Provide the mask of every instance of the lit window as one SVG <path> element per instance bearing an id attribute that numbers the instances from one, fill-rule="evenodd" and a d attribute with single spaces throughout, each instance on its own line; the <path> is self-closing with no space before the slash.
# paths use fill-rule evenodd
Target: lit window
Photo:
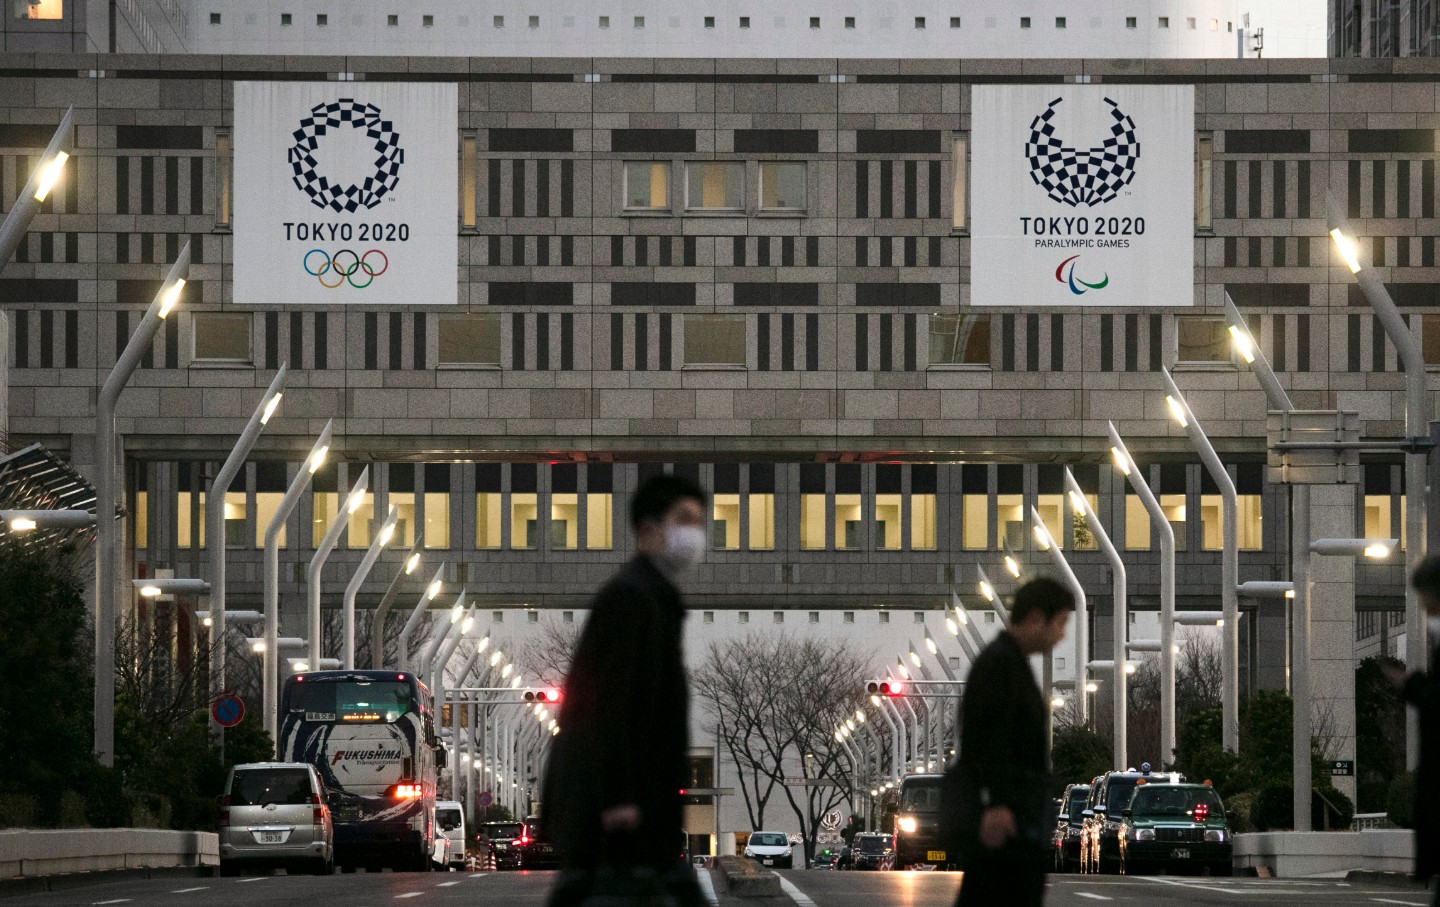
<path id="1" fill-rule="evenodd" d="M 440 316 L 438 335 L 438 363 L 444 365 L 499 366 L 501 361 L 501 325 L 500 316 L 487 313 L 459 313 Z"/>
<path id="2" fill-rule="evenodd" d="M 1169 29 L 1169 17 L 1158 17 L 1157 27 L 1163 29 Z"/>
<path id="3" fill-rule="evenodd" d="M 774 527 L 775 495 L 768 493 L 750 493 L 748 497 L 749 522 L 748 533 L 748 549 L 753 550 L 774 550 Z"/>
<path id="4" fill-rule="evenodd" d="M 968 228 L 968 135 L 957 135 L 952 142 L 952 226 L 954 230 L 964 230 Z"/>
<path id="5" fill-rule="evenodd" d="M 1126 17 L 1125 23 L 1127 29 L 1133 29 L 1137 28 L 1137 17 Z"/>
<path id="6" fill-rule="evenodd" d="M 967 491 L 962 494 L 962 547 L 967 550 L 985 550 L 989 548 L 989 525 L 988 494 L 983 492 L 974 493 Z"/>
<path id="7" fill-rule="evenodd" d="M 339 509 L 339 496 L 334 490 L 315 490 L 312 495 L 312 510 L 313 514 L 311 547 L 318 547 L 336 516 Z M 332 469 L 329 483 L 330 487 L 334 488 L 334 474 Z M 316 483 L 312 478 L 312 485 Z"/>
<path id="8" fill-rule="evenodd" d="M 141 549 L 148 548 L 148 491 L 136 491 L 134 509 L 134 539 L 136 547 Z"/>
<path id="9" fill-rule="evenodd" d="M 593 550 L 608 550 L 613 547 L 612 526 L 613 494 L 608 493 L 586 493 L 586 548 Z"/>
<path id="10" fill-rule="evenodd" d="M 667 209 L 669 205 L 668 193 L 670 164 L 662 162 L 626 162 L 624 169 L 625 195 L 625 208 L 630 209 Z"/>
<path id="11" fill-rule="evenodd" d="M 911 493 L 910 498 L 910 546 L 912 550 L 935 550 L 937 546 L 936 534 L 937 514 L 937 495 L 926 493 Z"/>
<path id="12" fill-rule="evenodd" d="M 212 26 L 216 26 L 221 25 L 222 16 L 221 13 L 213 12 L 209 14 L 209 21 Z M 26 4 L 27 8 L 29 5 L 28 0 L 27 0 Z"/>
<path id="13" fill-rule="evenodd" d="M 687 166 L 688 180 L 686 206 L 692 209 L 740 210 L 744 203 L 744 164 L 737 162 L 694 162 Z"/>
<path id="14" fill-rule="evenodd" d="M 450 495 L 448 490 L 441 491 L 427 490 L 424 495 L 424 544 L 427 549 L 448 549 L 450 545 L 449 535 L 450 525 Z M 448 465 L 437 468 L 448 469 Z"/>
<path id="15" fill-rule="evenodd" d="M 374 495 L 372 491 L 367 490 L 362 496 L 360 503 L 356 510 L 348 516 L 349 523 L 346 543 L 349 548 L 356 549 L 368 548 L 372 540 L 372 534 L 375 528 L 375 518 Z"/>
<path id="16" fill-rule="evenodd" d="M 1185 530 L 1186 516 L 1186 505 L 1185 494 L 1163 494 L 1158 496 L 1158 503 L 1170 524 L 1175 536 L 1175 547 L 1177 551 L 1186 550 L 1186 534 Z"/>
<path id="17" fill-rule="evenodd" d="M 800 537 L 802 550 L 819 550 L 826 548 L 826 494 L 802 494 L 800 504 Z"/>
<path id="18" fill-rule="evenodd" d="M 1056 545 L 1062 549 L 1066 547 L 1065 529 L 1072 511 L 1065 496 L 1060 494 L 1038 494 L 1036 498 L 1035 506 L 1050 537 Z"/>
<path id="19" fill-rule="evenodd" d="M 794 162 L 762 162 L 759 167 L 760 185 L 760 208 L 767 210 L 800 210 L 807 207 L 806 186 L 806 164 Z"/>
<path id="20" fill-rule="evenodd" d="M 711 545 L 716 550 L 738 550 L 740 546 L 740 506 L 738 494 L 714 494 L 713 500 Z"/>
<path id="21" fill-rule="evenodd" d="M 861 547 L 864 539 L 861 508 L 861 494 L 836 494 L 835 499 L 835 537 L 837 550 L 853 550 Z"/>
<path id="22" fill-rule="evenodd" d="M 1196 186 L 1195 190 L 1196 224 L 1197 230 L 1211 231 L 1213 224 L 1212 191 L 1213 136 L 1209 134 L 1197 135 L 1196 160 Z"/>
<path id="23" fill-rule="evenodd" d="M 1224 318 L 1209 316 L 1178 316 L 1176 321 L 1177 361 L 1193 363 L 1231 362 L 1231 350 L 1230 337 Z"/>
<path id="24" fill-rule="evenodd" d="M 518 550 L 531 549 L 535 547 L 535 535 L 538 518 L 538 499 L 536 493 L 512 493 L 511 498 L 511 549 Z"/>
<path id="25" fill-rule="evenodd" d="M 687 315 L 684 319 L 684 365 L 721 366 L 744 366 L 746 362 L 745 321 L 744 316 L 716 315 Z"/>
<path id="26" fill-rule="evenodd" d="M 1055 17 L 1055 28 L 1060 29 L 1065 29 L 1067 26 L 1067 22 L 1066 17 Z"/>
<path id="27" fill-rule="evenodd" d="M 914 22 L 914 27 L 917 29 L 926 29 L 926 17 L 915 17 Z"/>
<path id="28" fill-rule="evenodd" d="M 487 492 L 478 492 L 476 496 L 476 548 L 481 549 L 498 549 L 502 547 L 502 494 L 496 490 Z"/>
<path id="29" fill-rule="evenodd" d="M 461 212 L 460 224 L 463 229 L 472 230 L 476 227 L 477 187 L 477 142 L 474 130 L 462 132 L 461 140 L 461 196 L 460 200 Z"/>
<path id="30" fill-rule="evenodd" d="M 1030 17 L 1021 17 L 1020 22 L 1020 28 L 1025 29 L 1029 29 L 1031 26 L 1031 21 Z"/>
<path id="31" fill-rule="evenodd" d="M 320 27 L 324 27 L 328 25 L 328 14 L 317 14 L 316 19 L 316 25 Z"/>
<path id="32" fill-rule="evenodd" d="M 579 520 L 579 499 L 576 493 L 551 494 L 550 537 L 550 546 L 552 550 L 576 550 L 579 546 L 578 524 Z"/>
<path id="33" fill-rule="evenodd" d="M 996 499 L 997 503 L 997 520 L 1000 541 L 1018 552 L 1026 547 L 1027 520 L 1024 511 L 1024 499 L 1022 494 L 999 494 Z"/>
<path id="34" fill-rule="evenodd" d="M 852 16 L 844 17 L 844 27 L 847 29 L 854 29 L 856 26 L 856 18 Z"/>
<path id="35" fill-rule="evenodd" d="M 279 508 L 285 493 L 281 491 L 256 491 L 256 500 L 255 548 L 263 548 L 266 533 Z M 282 525 L 277 537 L 278 547 L 282 549 L 286 547 L 285 539 L 286 527 Z"/>
<path id="36" fill-rule="evenodd" d="M 1239 550 L 1256 551 L 1262 549 L 1262 496 L 1253 494 L 1237 495 L 1237 544 Z M 1220 494 L 1202 494 L 1200 500 L 1202 523 L 1202 550 L 1216 551 L 1223 549 L 1223 500 Z"/>
<path id="37" fill-rule="evenodd" d="M 990 365 L 990 321 L 988 315 L 934 313 L 928 317 L 929 346 L 929 361 L 931 365 Z"/>
<path id="38" fill-rule="evenodd" d="M 1395 498 L 1389 494 L 1365 494 L 1364 500 L 1365 538 L 1392 538 L 1392 512 Z M 1405 528 L 1401 519 L 1401 529 Z"/>
<path id="39" fill-rule="evenodd" d="M 26 20 L 59 20 L 63 18 L 63 0 L 16 0 L 15 6 L 17 19 Z M 218 14 L 212 14 L 212 24 L 218 24 Z"/>
<path id="40" fill-rule="evenodd" d="M 810 17 L 809 22 L 809 27 L 812 29 L 817 29 L 821 28 L 821 17 Z"/>
<path id="41" fill-rule="evenodd" d="M 1151 547 L 1151 519 L 1139 495 L 1127 494 L 1125 514 L 1125 546 L 1127 550 L 1140 551 L 1148 551 Z"/>
<path id="42" fill-rule="evenodd" d="M 703 22 L 704 20 L 704 27 L 708 29 L 713 29 L 715 26 L 715 17 L 711 16 L 705 16 Z"/>
<path id="43" fill-rule="evenodd" d="M 196 312 L 192 314 L 193 340 L 193 360 L 199 362 L 249 363 L 251 359 L 251 314 L 245 313 Z"/>
<path id="44" fill-rule="evenodd" d="M 1218 32 L 1218 20 L 1213 18 L 1209 20 L 1209 30 L 1213 32 Z"/>
<path id="45" fill-rule="evenodd" d="M 876 547 L 881 550 L 901 550 L 902 544 L 901 494 L 877 494 L 875 498 L 874 511 L 878 537 Z"/>
<path id="46" fill-rule="evenodd" d="M 1098 544 L 1084 516 L 1080 514 L 1076 514 L 1067 494 L 1065 502 L 1066 511 L 1071 521 L 1072 533 L 1074 541 L 1074 549 L 1078 551 L 1092 551 L 1097 549 Z M 1085 496 L 1092 511 L 1098 511 L 1098 496 L 1087 492 Z"/>

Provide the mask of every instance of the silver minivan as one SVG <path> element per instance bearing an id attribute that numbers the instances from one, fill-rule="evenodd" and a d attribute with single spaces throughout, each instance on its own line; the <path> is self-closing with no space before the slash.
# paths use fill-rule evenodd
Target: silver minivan
<path id="1" fill-rule="evenodd" d="M 315 768 L 307 763 L 245 763 L 232 767 L 222 800 L 219 840 L 221 876 L 234 876 L 241 872 L 282 867 L 290 872 L 306 870 L 316 874 L 331 874 L 334 869 L 333 825 L 322 782 Z"/>
<path id="2" fill-rule="evenodd" d="M 456 801 L 436 801 L 435 822 L 438 837 L 442 836 L 448 840 L 448 856 L 446 868 L 462 871 L 466 869 L 466 842 L 463 804 Z"/>

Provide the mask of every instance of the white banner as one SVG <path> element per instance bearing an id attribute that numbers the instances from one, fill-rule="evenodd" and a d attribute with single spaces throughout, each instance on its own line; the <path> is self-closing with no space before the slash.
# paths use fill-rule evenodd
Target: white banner
<path id="1" fill-rule="evenodd" d="M 1194 86 L 1086 85 L 986 85 L 972 89 L 972 305 L 1035 306 L 1188 306 L 1194 303 Z"/>
<path id="2" fill-rule="evenodd" d="M 235 84 L 234 147 L 234 301 L 239 305 L 454 304 L 458 302 L 457 185 L 458 91 L 454 83 L 338 83 L 240 82 Z"/>

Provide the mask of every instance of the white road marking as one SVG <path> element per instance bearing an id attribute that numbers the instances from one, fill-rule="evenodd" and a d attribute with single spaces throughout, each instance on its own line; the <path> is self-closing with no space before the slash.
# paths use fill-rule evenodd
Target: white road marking
<path id="1" fill-rule="evenodd" d="M 719 902 L 709 870 L 702 870 L 696 873 L 699 884 L 708 903 L 714 907 L 718 907 Z"/>
<path id="2" fill-rule="evenodd" d="M 437 887 L 451 887 L 460 884 L 459 880 L 451 881 L 439 883 Z"/>
<path id="3" fill-rule="evenodd" d="M 240 883 L 245 883 L 263 880 L 268 877 L 252 877 L 236 880 Z"/>
<path id="4" fill-rule="evenodd" d="M 1371 897 L 1371 900 L 1380 903 L 1402 905 L 1411 905 L 1411 907 L 1427 907 L 1423 902 L 1414 902 L 1394 899 L 1376 898 Z"/>
<path id="5" fill-rule="evenodd" d="M 421 896 L 422 892 L 416 892 L 411 892 L 400 894 L 395 896 L 395 899 L 406 899 Z"/>
<path id="6" fill-rule="evenodd" d="M 1094 900 L 1105 901 L 1113 900 L 1112 898 L 1094 893 L 1086 892 L 1076 892 L 1076 897 L 1086 898 Z"/>
<path id="7" fill-rule="evenodd" d="M 1247 890 L 1237 887 L 1222 887 L 1218 885 L 1206 885 L 1189 883 L 1174 879 L 1146 876 L 1141 878 L 1145 881 L 1170 885 L 1193 890 L 1206 890 L 1235 895 L 1253 894 L 1263 890 L 1265 895 L 1297 895 L 1311 893 L 1306 891 L 1290 889 L 1251 888 Z"/>
<path id="8" fill-rule="evenodd" d="M 776 874 L 782 889 L 799 907 L 817 907 L 816 903 L 806 895 L 797 887 L 786 878 Z"/>
<path id="9" fill-rule="evenodd" d="M 171 893 L 179 894 L 186 893 L 190 893 L 200 891 L 207 890 L 209 886 L 201 886 L 197 887 L 187 888 L 172 891 Z"/>
<path id="10" fill-rule="evenodd" d="M 95 902 L 91 903 L 95 905 L 111 905 L 129 902 L 132 899 L 126 898 L 116 899 Z"/>

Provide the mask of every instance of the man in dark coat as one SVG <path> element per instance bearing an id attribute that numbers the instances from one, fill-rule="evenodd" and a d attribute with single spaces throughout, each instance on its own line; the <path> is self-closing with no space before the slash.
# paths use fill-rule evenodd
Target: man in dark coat
<path id="1" fill-rule="evenodd" d="M 1437 649 L 1432 653 L 1428 672 L 1422 665 L 1405 679 L 1403 691 L 1406 703 L 1419 710 L 1420 738 L 1420 754 L 1416 777 L 1416 796 L 1414 812 L 1416 857 L 1415 877 L 1435 885 L 1434 905 L 1440 907 L 1440 851 L 1440 626 L 1440 555 L 1431 555 L 1423 560 L 1413 574 L 1412 583 L 1418 594 L 1421 605 L 1429 617 L 1430 639 Z"/>
<path id="2" fill-rule="evenodd" d="M 958 759 L 946 782 L 955 792 L 945 805 L 957 814 L 950 818 L 964 871 L 957 906 L 1000 905 L 1019 907 L 1041 904 L 1044 896 L 1050 809 L 1050 762 L 1045 713 L 1048 708 L 1027 658 L 1038 653 L 1047 657 L 1064 636 L 1075 599 L 1069 590 L 1052 579 L 1036 578 L 1022 585 L 1013 596 L 1010 626 L 983 650 L 968 675 L 961 708 L 961 738 Z"/>
<path id="3" fill-rule="evenodd" d="M 704 903 L 692 875 L 681 859 L 683 824 L 681 790 L 689 784 L 688 691 L 682 648 L 684 610 L 676 580 L 702 558 L 706 546 L 704 492 L 687 478 L 663 474 L 643 482 L 630 504 L 638 554 L 597 593 L 570 665 L 540 804 L 566 867 L 550 897 L 550 907 L 569 907 L 585 899 L 599 867 L 649 870 L 666 879 L 681 902 Z"/>

